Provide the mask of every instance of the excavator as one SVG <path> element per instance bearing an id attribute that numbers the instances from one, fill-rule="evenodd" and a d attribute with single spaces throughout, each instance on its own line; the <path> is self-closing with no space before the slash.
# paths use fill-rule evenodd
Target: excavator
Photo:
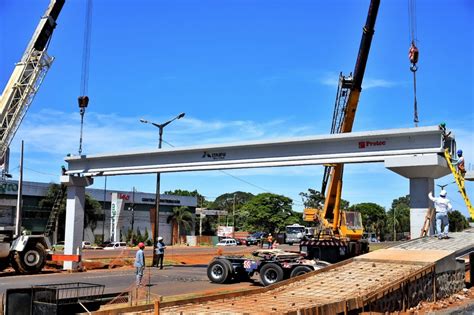
<path id="1" fill-rule="evenodd" d="M 308 208 L 304 209 L 304 220 L 316 225 L 315 233 L 307 239 L 300 242 L 300 250 L 311 259 L 315 258 L 334 263 L 369 251 L 368 241 L 362 239 L 363 231 L 361 214 L 357 212 L 343 211 L 341 207 L 341 200 L 344 164 L 326 165 L 323 180 L 321 192 L 325 197 L 324 207 L 322 209 Z M 353 125 L 362 87 L 362 83 L 374 32 L 374 28 L 379 6 L 381 0 L 371 0 L 366 22 L 363 32 L 356 63 L 353 74 L 345 76 L 340 73 L 331 129 L 331 133 L 348 133 L 352 131 Z"/>

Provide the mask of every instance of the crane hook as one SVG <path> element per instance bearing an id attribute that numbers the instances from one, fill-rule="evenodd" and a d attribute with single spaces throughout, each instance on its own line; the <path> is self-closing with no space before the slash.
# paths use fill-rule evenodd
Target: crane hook
<path id="1" fill-rule="evenodd" d="M 412 42 L 409 51 L 409 52 L 408 56 L 411 63 L 410 69 L 412 72 L 416 72 L 418 68 L 417 65 L 418 60 L 419 56 L 419 51 L 413 41 Z"/>

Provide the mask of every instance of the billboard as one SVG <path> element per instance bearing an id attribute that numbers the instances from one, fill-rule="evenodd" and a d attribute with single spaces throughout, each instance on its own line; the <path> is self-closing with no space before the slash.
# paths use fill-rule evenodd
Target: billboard
<path id="1" fill-rule="evenodd" d="M 220 237 L 231 237 L 233 236 L 234 228 L 233 226 L 218 226 L 218 228 L 217 235 Z"/>

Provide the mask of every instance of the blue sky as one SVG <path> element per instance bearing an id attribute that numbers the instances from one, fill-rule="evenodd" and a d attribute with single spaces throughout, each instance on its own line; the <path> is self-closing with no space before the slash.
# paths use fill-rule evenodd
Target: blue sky
<path id="1" fill-rule="evenodd" d="M 176 147 L 192 145 L 282 138 L 329 133 L 339 71 L 347 74 L 353 70 L 369 1 L 255 1 L 247 0 L 231 1 L 152 1 L 94 0 L 89 87 L 90 103 L 85 116 L 83 154 L 154 149 L 157 144 L 157 129 L 139 122 L 140 118 L 162 123 L 181 112 L 186 112 L 185 118 L 166 127 L 163 140 Z M 466 0 L 418 0 L 417 5 L 417 35 L 420 57 L 417 81 L 420 126 L 435 125 L 443 121 L 455 133 L 459 147 L 464 149 L 468 168 L 474 166 L 474 70 L 473 31 L 474 2 Z M 80 87 L 85 1 L 68 0 L 59 17 L 49 51 L 56 59 L 16 135 L 11 147 L 10 171 L 17 179 L 20 141 L 25 140 L 25 180 L 58 183 L 60 167 L 67 153 L 78 154 L 80 119 L 77 103 Z M 408 1 L 381 2 L 361 96 L 353 130 L 358 131 L 413 127 L 413 85 L 407 57 L 410 40 L 408 25 Z M 295 211 L 303 209 L 299 193 L 310 188 L 320 189 L 323 170 L 320 166 L 225 171 L 231 176 L 218 171 L 171 174 L 162 174 L 162 191 L 177 189 L 197 190 L 211 200 L 224 193 L 240 190 L 256 194 L 267 191 L 293 198 Z M 0 85 L 5 85 L 48 4 L 48 0 L 0 0 Z M 375 202 L 389 209 L 392 200 L 408 193 L 409 182 L 378 164 L 346 165 L 342 197 L 352 203 Z M 151 175 L 108 177 L 108 189 L 131 190 L 134 185 L 140 191 L 154 192 L 156 176 Z M 468 214 L 454 184 L 446 187 L 454 207 Z M 97 178 L 93 187 L 104 188 L 104 178 Z M 435 182 L 442 185 L 451 182 L 453 177 L 445 177 Z M 467 188 L 474 199 L 474 185 L 468 182 Z"/>

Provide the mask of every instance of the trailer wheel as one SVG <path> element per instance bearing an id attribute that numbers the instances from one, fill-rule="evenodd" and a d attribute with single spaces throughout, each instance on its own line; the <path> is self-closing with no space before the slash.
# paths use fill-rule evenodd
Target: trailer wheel
<path id="1" fill-rule="evenodd" d="M 314 270 L 311 267 L 302 265 L 303 266 L 298 266 L 294 268 L 291 272 L 290 276 L 291 278 L 305 274 Z"/>
<path id="2" fill-rule="evenodd" d="M 276 283 L 284 279 L 284 272 L 282 268 L 277 264 L 273 263 L 267 263 L 261 268 L 260 272 L 260 276 L 262 283 L 266 286 Z"/>
<path id="3" fill-rule="evenodd" d="M 212 282 L 221 284 L 226 282 L 232 278 L 232 266 L 230 262 L 226 259 L 217 259 L 213 261 L 212 261 L 208 267 L 207 271 L 207 275 L 210 281 Z"/>
<path id="4" fill-rule="evenodd" d="M 28 274 L 37 273 L 41 271 L 44 266 L 46 262 L 45 257 L 46 255 L 44 246 L 40 243 L 31 243 L 26 246 L 24 250 L 20 252 L 13 253 L 12 266 L 18 274 Z"/>

